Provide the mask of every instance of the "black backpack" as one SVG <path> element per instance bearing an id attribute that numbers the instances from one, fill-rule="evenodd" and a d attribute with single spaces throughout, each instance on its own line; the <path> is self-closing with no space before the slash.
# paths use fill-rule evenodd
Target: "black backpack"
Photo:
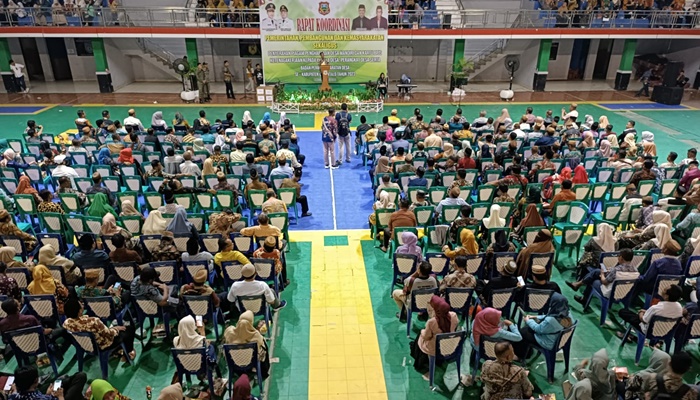
<path id="1" fill-rule="evenodd" d="M 686 394 L 690 390 L 690 386 L 686 384 L 682 384 L 675 392 L 671 393 L 667 392 L 662 374 L 657 374 L 656 376 L 657 392 L 656 396 L 651 400 L 681 400 Z"/>
<path id="2" fill-rule="evenodd" d="M 348 113 L 345 111 L 341 111 L 339 114 L 340 117 L 338 123 L 338 134 L 343 137 L 347 136 L 350 132 L 349 122 L 347 116 L 348 118 Z"/>

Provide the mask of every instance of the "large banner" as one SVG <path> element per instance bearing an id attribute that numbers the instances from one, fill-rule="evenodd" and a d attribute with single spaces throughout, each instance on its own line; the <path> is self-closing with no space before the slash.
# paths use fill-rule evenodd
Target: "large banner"
<path id="1" fill-rule="evenodd" d="M 320 67 L 322 62 L 330 65 L 329 83 L 359 83 L 371 80 L 376 81 L 381 73 L 387 73 L 387 43 L 388 15 L 387 6 L 383 0 L 352 0 L 348 1 L 336 0 L 323 1 L 313 0 L 259 0 L 260 8 L 260 27 L 264 77 L 266 82 L 277 82 L 303 84 L 316 84 L 321 82 Z"/>

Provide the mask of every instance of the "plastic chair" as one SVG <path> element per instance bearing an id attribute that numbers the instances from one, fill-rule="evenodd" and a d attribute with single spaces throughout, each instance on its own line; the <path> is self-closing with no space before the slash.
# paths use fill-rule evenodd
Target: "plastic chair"
<path id="1" fill-rule="evenodd" d="M 29 314 L 34 316 L 44 324 L 53 327 L 57 326 L 62 322 L 59 314 L 55 297 L 52 295 L 26 295 L 23 297 L 24 303 L 24 307 L 22 311 L 25 314 Z"/>
<path id="2" fill-rule="evenodd" d="M 177 266 L 177 261 L 164 261 L 160 262 L 153 262 L 149 263 L 149 266 L 159 273 L 159 280 L 167 285 L 177 285 L 179 282 L 179 269 Z"/>
<path id="3" fill-rule="evenodd" d="M 244 236 L 239 233 L 233 233 L 230 235 L 232 241 L 234 245 L 234 249 L 248 256 L 252 255 L 254 251 L 254 238 L 251 236 Z"/>
<path id="4" fill-rule="evenodd" d="M 587 299 L 585 303 L 584 310 L 588 308 L 593 297 L 600 299 L 601 303 L 601 307 L 600 326 L 605 325 L 608 313 L 614 304 L 622 304 L 625 308 L 629 308 L 637 281 L 636 279 L 617 279 L 613 282 L 610 294 L 611 298 L 606 298 L 599 289 L 594 287 Z"/>
<path id="5" fill-rule="evenodd" d="M 253 296 L 238 296 L 236 299 L 236 303 L 240 312 L 251 311 L 256 316 L 263 316 L 264 318 L 267 329 L 267 335 L 270 336 L 271 334 L 270 330 L 271 310 L 270 306 L 267 302 L 264 294 Z"/>
<path id="6" fill-rule="evenodd" d="M 430 366 L 429 365 L 430 384 L 431 390 L 435 390 L 434 383 L 434 379 L 435 365 L 439 362 L 456 362 L 457 366 L 457 372 L 458 376 L 461 376 L 461 361 L 465 340 L 466 342 L 467 331 L 457 331 L 459 332 L 445 333 L 436 335 L 436 352 L 434 356 L 429 356 Z"/>
<path id="7" fill-rule="evenodd" d="M 451 310 L 457 314 L 462 316 L 465 322 L 465 326 L 469 329 L 469 312 L 471 307 L 474 302 L 474 298 L 473 295 L 474 289 L 470 288 L 456 288 L 447 287 L 444 292 L 446 302 L 450 305 Z"/>
<path id="8" fill-rule="evenodd" d="M 59 233 L 41 233 L 36 236 L 39 243 L 38 247 L 40 248 L 45 245 L 50 244 L 54 249 L 57 254 L 66 254 L 67 257 L 69 257 L 73 247 L 73 245 L 68 246 L 66 245 L 62 235 Z"/>
<path id="9" fill-rule="evenodd" d="M 529 287 L 525 287 L 522 302 L 518 308 L 519 311 L 521 311 L 518 322 L 519 326 L 524 313 L 534 313 L 538 315 L 545 315 L 547 310 L 549 309 L 549 302 L 554 292 L 553 290 L 534 289 Z"/>
<path id="10" fill-rule="evenodd" d="M 496 277 L 502 273 L 504 267 L 511 261 L 515 262 L 517 258 L 518 253 L 512 252 L 496 252 L 493 256 L 493 264 L 491 267 L 491 277 Z"/>
<path id="11" fill-rule="evenodd" d="M 212 323 L 217 341 L 219 340 L 219 320 L 223 321 L 223 314 L 219 307 L 215 307 L 212 302 L 210 296 L 194 296 L 184 295 L 182 298 L 184 307 L 190 315 L 199 316 L 207 319 Z M 223 335 L 223 328 L 221 333 Z"/>
<path id="12" fill-rule="evenodd" d="M 418 226 L 425 228 L 432 223 L 432 219 L 434 214 L 435 206 L 420 206 L 415 208 L 414 209 L 414 214 L 416 218 Z"/>
<path id="13" fill-rule="evenodd" d="M 556 360 L 556 355 L 559 350 L 563 350 L 565 365 L 565 372 L 568 372 L 569 368 L 569 361 L 571 342 L 577 323 L 577 322 L 558 333 L 555 340 L 556 346 L 552 349 L 546 349 L 536 344 L 531 344 L 532 349 L 543 355 L 545 359 L 547 368 L 547 378 L 549 383 L 554 382 L 554 372 Z"/>
<path id="14" fill-rule="evenodd" d="M 393 267 L 393 274 L 390 289 L 390 296 L 393 291 L 398 279 L 403 283 L 405 279 L 416 271 L 417 267 L 417 256 L 412 254 L 401 254 L 393 253 L 393 259 L 392 263 Z"/>
<path id="15" fill-rule="evenodd" d="M 683 334 L 681 338 L 676 338 L 675 347 L 674 353 L 680 352 L 691 339 L 696 339 L 700 338 L 700 314 L 694 314 L 690 316 L 688 324 L 686 330 Z"/>
<path id="16" fill-rule="evenodd" d="M 686 278 L 695 278 L 700 276 L 700 256 L 691 256 L 688 260 L 685 269 L 684 274 Z M 692 237 L 697 237 L 696 235 Z"/>
<path id="17" fill-rule="evenodd" d="M 166 336 L 170 336 L 170 325 L 169 327 L 170 317 L 168 312 L 167 312 L 154 301 L 142 298 L 134 298 L 133 301 L 137 316 L 136 327 L 142 330 L 146 330 L 144 326 L 146 319 L 150 320 L 151 324 L 151 328 L 155 327 L 155 319 L 159 318 L 163 319 Z M 145 332 L 143 332 L 140 337 L 141 346 L 143 347 L 143 340 L 145 336 Z"/>
<path id="18" fill-rule="evenodd" d="M 44 353 L 48 355 L 52 369 L 56 377 L 58 377 L 58 370 L 52 346 L 49 346 L 44 335 L 44 329 L 42 325 L 5 332 L 3 335 L 3 341 L 10 345 L 15 355 L 19 366 L 31 364 L 30 357 L 34 356 L 38 356 Z"/>
<path id="19" fill-rule="evenodd" d="M 450 259 L 442 253 L 427 253 L 425 259 L 425 260 L 431 264 L 432 269 L 432 273 L 438 277 L 444 278 L 449 272 L 450 268 Z"/>
<path id="20" fill-rule="evenodd" d="M 472 380 L 476 379 L 477 372 L 480 368 L 482 359 L 487 360 L 494 360 L 497 358 L 495 352 L 495 347 L 497 343 L 501 342 L 501 340 L 491 338 L 490 336 L 481 335 L 479 344 L 474 350 L 474 357 L 472 361 Z"/>
<path id="21" fill-rule="evenodd" d="M 407 311 L 407 335 L 410 339 L 410 335 L 412 323 L 412 314 L 415 312 L 427 312 L 428 304 L 433 295 L 438 293 L 438 288 L 432 288 L 430 289 L 413 289 L 409 295 L 410 297 L 410 304 L 406 307 Z"/>
<path id="22" fill-rule="evenodd" d="M 656 298 L 660 299 L 662 297 L 662 293 L 669 287 L 674 284 L 682 287 L 683 282 L 685 278 L 683 275 L 658 275 L 656 280 L 652 294 L 645 294 L 645 304 L 644 308 L 648 309 L 652 302 L 652 298 Z"/>
<path id="23" fill-rule="evenodd" d="M 171 353 L 172 353 L 176 368 L 176 372 L 180 382 L 185 382 L 185 376 L 189 380 L 191 376 L 199 376 L 203 374 L 207 376 L 207 380 L 209 384 L 209 392 L 214 394 L 214 383 L 212 371 L 209 367 L 207 355 L 207 347 L 200 347 L 202 348 L 186 349 L 181 349 L 171 348 Z"/>
<path id="24" fill-rule="evenodd" d="M 646 332 L 642 332 L 637 328 L 630 325 L 623 336 L 621 345 L 624 346 L 633 328 L 637 335 L 637 347 L 635 357 L 635 364 L 639 363 L 646 339 L 655 342 L 660 341 L 666 343 L 666 352 L 669 353 L 671 342 L 674 337 L 675 331 L 681 318 L 666 318 L 658 316 L 652 316 L 647 327 Z"/>
<path id="25" fill-rule="evenodd" d="M 223 345 L 223 349 L 228 369 L 228 387 L 229 395 L 233 395 L 233 384 L 237 375 L 241 375 L 245 373 L 256 373 L 257 377 L 257 382 L 261 397 L 263 394 L 262 375 L 260 362 L 259 360 L 257 343 L 248 343 L 246 344 L 227 344 Z"/>
<path id="26" fill-rule="evenodd" d="M 7 276 L 14 279 L 18 285 L 19 289 L 26 293 L 28 285 L 32 280 L 32 275 L 28 268 L 9 268 L 5 271 Z"/>
<path id="27" fill-rule="evenodd" d="M 257 275 L 257 279 L 263 281 L 267 282 L 272 281 L 274 288 L 276 294 L 279 295 L 280 291 L 280 287 L 283 287 L 284 283 L 279 281 L 281 281 L 280 275 L 275 270 L 275 260 L 269 259 L 256 258 L 252 258 L 248 260 L 255 266 Z"/>
<path id="28" fill-rule="evenodd" d="M 514 299 L 514 289 L 496 289 L 498 290 L 493 290 L 490 297 L 487 301 L 485 307 L 491 307 L 500 310 L 502 313 L 502 315 L 510 315 L 510 311 L 511 305 Z M 476 308 L 474 310 L 476 313 Z"/>
<path id="29" fill-rule="evenodd" d="M 553 238 L 556 249 L 556 256 L 553 262 L 556 264 L 560 255 L 564 250 L 568 249 L 568 257 L 570 257 L 575 250 L 576 254 L 576 259 L 578 261 L 581 244 L 587 228 L 586 226 L 564 226 L 562 232 L 561 236 L 556 236 Z"/>
<path id="30" fill-rule="evenodd" d="M 82 299 L 87 315 L 98 318 L 104 323 L 107 324 L 116 319 L 119 325 L 123 325 L 123 321 L 124 315 L 128 312 L 128 308 L 126 305 L 118 312 L 112 296 L 100 296 L 98 297 L 86 297 Z"/>
<path id="31" fill-rule="evenodd" d="M 483 270 L 485 263 L 485 253 L 479 253 L 474 255 L 466 255 L 465 257 L 467 260 L 466 267 L 466 271 L 477 279 L 482 279 Z"/>

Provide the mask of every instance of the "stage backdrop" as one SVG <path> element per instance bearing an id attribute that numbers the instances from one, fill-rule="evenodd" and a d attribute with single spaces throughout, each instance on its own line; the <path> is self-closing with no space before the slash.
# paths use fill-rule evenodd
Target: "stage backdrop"
<path id="1" fill-rule="evenodd" d="M 331 0 L 327 1 L 301 0 L 259 0 L 260 26 L 264 78 L 268 84 L 276 81 L 299 84 L 314 84 L 322 82 L 319 70 L 320 52 L 324 52 L 325 57 L 331 66 L 329 81 L 333 83 L 359 83 L 371 80 L 376 81 L 381 73 L 387 71 L 387 41 L 388 15 L 387 6 L 383 0 Z"/>

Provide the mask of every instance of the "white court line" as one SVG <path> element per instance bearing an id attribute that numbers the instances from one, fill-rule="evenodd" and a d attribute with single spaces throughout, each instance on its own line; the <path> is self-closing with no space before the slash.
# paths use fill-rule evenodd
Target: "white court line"
<path id="1" fill-rule="evenodd" d="M 332 202 L 333 224 L 333 230 L 337 230 L 337 221 L 336 214 L 337 216 L 336 209 L 336 203 L 334 190 L 333 167 L 329 168 L 330 173 L 331 189 Z"/>

